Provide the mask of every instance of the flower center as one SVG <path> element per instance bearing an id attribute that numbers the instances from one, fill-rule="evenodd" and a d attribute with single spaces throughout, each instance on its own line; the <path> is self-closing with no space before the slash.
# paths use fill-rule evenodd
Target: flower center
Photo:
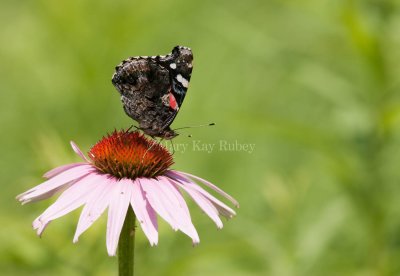
<path id="1" fill-rule="evenodd" d="M 153 178 L 164 174 L 167 169 L 173 164 L 173 158 L 166 148 L 155 141 L 148 139 L 144 135 L 137 131 L 123 131 L 115 131 L 111 134 L 109 134 L 92 147 L 88 154 L 91 159 L 98 170 L 104 173 L 110 174 L 118 178 L 127 178 L 134 179 L 141 177 Z"/>

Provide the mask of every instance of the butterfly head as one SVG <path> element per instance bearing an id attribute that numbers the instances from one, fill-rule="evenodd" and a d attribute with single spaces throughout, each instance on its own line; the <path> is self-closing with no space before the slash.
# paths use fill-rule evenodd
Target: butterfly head
<path id="1" fill-rule="evenodd" d="M 173 130 L 169 129 L 167 131 L 166 129 L 163 133 L 162 139 L 163 137 L 166 140 L 170 140 L 174 138 L 179 135 L 178 133 Z"/>
<path id="2" fill-rule="evenodd" d="M 154 138 L 157 137 L 167 140 L 170 140 L 174 138 L 179 135 L 178 133 L 168 127 L 164 129 L 154 128 L 149 128 L 137 127 L 137 129 L 139 129 L 143 131 L 146 134 Z"/>

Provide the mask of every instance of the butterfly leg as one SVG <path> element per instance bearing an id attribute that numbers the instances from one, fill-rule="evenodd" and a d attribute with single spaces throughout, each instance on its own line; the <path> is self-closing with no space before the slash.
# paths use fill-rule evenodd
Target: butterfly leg
<path id="1" fill-rule="evenodd" d="M 135 125 L 131 125 L 125 132 L 126 133 L 128 133 L 134 126 Z M 136 125 L 135 127 L 137 128 Z"/>

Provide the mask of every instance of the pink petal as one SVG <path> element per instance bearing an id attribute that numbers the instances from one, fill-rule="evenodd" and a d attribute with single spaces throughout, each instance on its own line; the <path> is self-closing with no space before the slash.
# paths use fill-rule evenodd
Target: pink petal
<path id="1" fill-rule="evenodd" d="M 162 176 L 157 178 L 163 183 L 167 182 L 169 184 L 167 185 L 160 185 L 160 188 L 165 191 L 166 194 L 168 194 L 168 189 L 165 188 L 169 188 L 173 189 L 172 192 L 170 199 L 173 200 L 177 200 L 177 203 L 179 203 L 179 207 L 184 211 L 189 218 L 190 218 L 190 213 L 185 200 L 184 199 L 179 189 L 172 183 L 170 178 Z"/>
<path id="2" fill-rule="evenodd" d="M 81 179 L 77 179 L 69 182 L 55 189 L 51 190 L 48 192 L 36 197 L 29 200 L 29 203 L 31 203 L 47 199 L 58 193 L 63 191 L 67 189 L 72 185 Z M 21 204 L 25 204 L 28 202 L 24 202 Z"/>
<path id="3" fill-rule="evenodd" d="M 158 229 L 157 216 L 154 210 L 149 203 L 145 197 L 145 195 L 137 179 L 133 184 L 133 188 L 131 198 L 131 204 L 137 218 L 140 224 L 143 231 L 149 240 L 151 245 L 157 245 L 158 241 Z"/>
<path id="4" fill-rule="evenodd" d="M 224 207 L 220 206 L 221 205 L 214 203 L 216 202 L 212 202 L 212 203 L 217 209 L 220 214 L 225 217 L 225 218 L 230 219 L 234 216 L 237 214 L 231 209 L 229 210 Z"/>
<path id="5" fill-rule="evenodd" d="M 183 223 L 181 228 L 183 232 L 193 238 L 194 243 L 199 243 L 199 238 L 197 232 L 191 220 L 190 213 L 185 200 L 177 187 L 171 183 L 167 177 L 162 176 L 158 178 L 160 183 L 158 187 L 162 190 L 165 195 L 167 196 L 171 203 L 174 203 L 172 207 L 176 210 L 180 210 L 180 214 L 178 218 L 181 218 L 182 223 Z M 173 214 L 177 214 L 176 212 Z"/>
<path id="6" fill-rule="evenodd" d="M 109 204 L 112 193 L 112 188 L 115 187 L 115 180 L 113 178 L 109 178 L 103 175 L 98 175 L 98 179 L 96 181 L 97 184 L 96 187 L 93 191 L 91 196 L 88 200 L 83 209 L 81 213 L 75 235 L 73 241 L 75 244 L 78 240 L 79 236 L 91 226 L 102 214 Z"/>
<path id="7" fill-rule="evenodd" d="M 214 205 L 205 197 L 200 193 L 197 191 L 193 189 L 188 185 L 184 185 L 180 183 L 173 180 L 174 184 L 179 186 L 186 191 L 202 210 L 214 221 L 219 229 L 223 228 L 223 224 L 221 220 L 218 215 L 218 211 Z"/>
<path id="8" fill-rule="evenodd" d="M 111 257 L 115 255 L 118 244 L 119 238 L 128 209 L 131 197 L 132 187 L 133 185 L 132 180 L 127 179 L 123 179 L 113 184 L 114 185 L 110 202 L 108 216 L 107 231 L 107 235 L 106 240 L 108 253 Z"/>
<path id="9" fill-rule="evenodd" d="M 91 163 L 89 159 L 85 156 L 76 144 L 72 141 L 70 141 L 71 146 L 73 150 L 74 150 L 76 154 L 80 156 L 83 160 L 89 163 Z"/>
<path id="10" fill-rule="evenodd" d="M 211 183 L 201 178 L 188 173 L 183 172 L 173 171 L 172 170 L 167 173 L 172 172 L 172 175 L 170 175 L 174 178 L 184 177 L 185 179 L 184 175 L 188 176 L 203 183 L 205 185 L 212 189 L 229 200 L 238 208 L 239 208 L 239 204 L 237 200 L 236 200 L 231 196 L 218 187 Z"/>
<path id="11" fill-rule="evenodd" d="M 180 193 L 176 191 L 172 184 L 162 178 L 159 180 L 152 180 L 143 178 L 139 180 L 141 186 L 146 193 L 146 196 L 151 205 L 157 212 L 164 219 L 175 229 L 178 229 L 192 238 L 194 244 L 199 243 L 199 238 L 197 232 L 192 223 L 190 216 L 185 210 L 187 206 Z"/>
<path id="12" fill-rule="evenodd" d="M 74 167 L 61 173 L 54 177 L 17 196 L 17 199 L 24 204 L 33 201 L 39 197 L 44 195 L 54 190 L 59 188 L 59 187 L 67 184 L 72 181 L 76 180 L 92 172 L 95 168 L 91 165 L 79 165 L 81 166 Z"/>
<path id="13" fill-rule="evenodd" d="M 176 231 L 178 230 L 178 226 L 173 219 L 168 211 L 163 205 L 162 200 L 158 197 L 157 192 L 158 191 L 152 188 L 154 184 L 149 180 L 145 178 L 140 178 L 136 180 L 140 183 L 141 188 L 145 191 L 146 198 L 147 200 L 150 204 L 153 209 L 166 221 L 170 224 L 172 228 Z"/>
<path id="14" fill-rule="evenodd" d="M 95 174 L 84 177 L 73 185 L 64 192 L 61 195 L 56 201 L 56 202 L 49 207 L 33 222 L 33 226 L 37 231 L 38 235 L 41 235 L 44 229 L 49 222 L 62 216 L 74 210 L 79 207 L 85 203 L 87 199 L 91 195 L 90 191 L 98 184 L 96 182 L 97 178 Z"/>
<path id="15" fill-rule="evenodd" d="M 75 167 L 87 164 L 88 163 L 73 163 L 71 164 L 63 165 L 55 168 L 49 171 L 43 175 L 43 177 L 48 179 L 53 177 L 61 173 L 74 167 Z"/>
<path id="16" fill-rule="evenodd" d="M 178 175 L 178 177 L 173 177 L 174 180 L 182 184 L 183 185 L 188 186 L 202 194 L 205 198 L 206 198 L 217 208 L 221 215 L 222 215 L 228 218 L 232 218 L 236 214 L 234 210 L 233 210 L 225 204 L 210 194 L 202 188 L 197 184 L 191 181 L 187 178 L 186 177 L 182 177 Z"/>

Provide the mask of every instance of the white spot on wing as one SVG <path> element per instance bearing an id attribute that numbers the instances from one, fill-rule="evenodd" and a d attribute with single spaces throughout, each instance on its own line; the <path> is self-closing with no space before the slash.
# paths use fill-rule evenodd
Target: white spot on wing
<path id="1" fill-rule="evenodd" d="M 175 63 L 171 63 L 170 66 L 171 69 L 176 69 L 177 67 Z"/>
<path id="2" fill-rule="evenodd" d="M 181 83 L 183 87 L 188 88 L 188 84 L 189 84 L 187 80 L 183 77 L 181 76 L 183 75 L 179 74 L 176 76 L 177 81 Z"/>

